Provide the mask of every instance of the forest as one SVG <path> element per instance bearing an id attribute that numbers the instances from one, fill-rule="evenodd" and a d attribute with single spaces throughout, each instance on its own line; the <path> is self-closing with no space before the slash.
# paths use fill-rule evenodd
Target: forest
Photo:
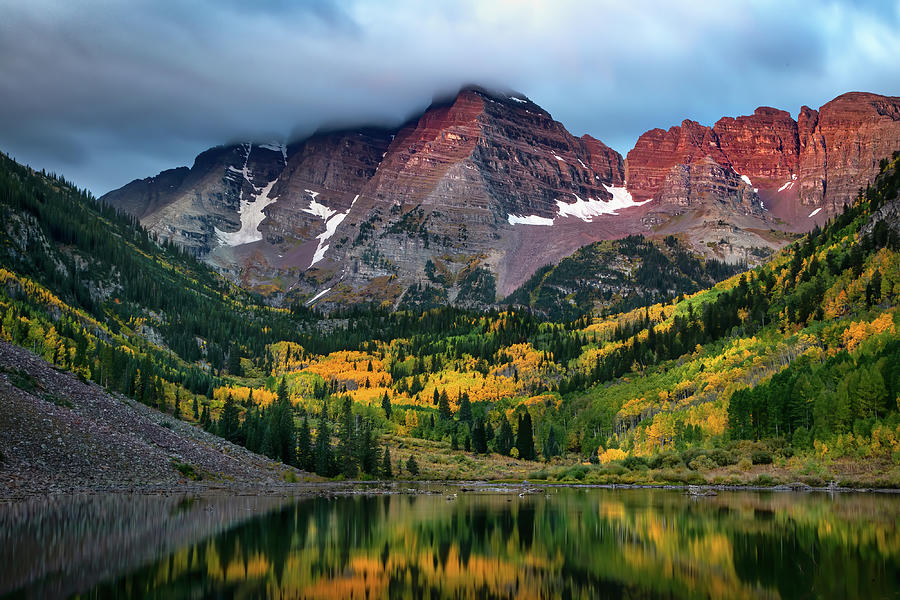
<path id="1" fill-rule="evenodd" d="M 286 308 L 272 308 L 170 244 L 157 241 L 132 218 L 112 210 L 58 176 L 32 170 L 0 156 L 0 338 L 32 350 L 47 361 L 272 458 L 324 477 L 520 478 L 576 481 L 773 483 L 799 479 L 811 482 L 850 478 L 861 484 L 900 485 L 900 346 L 897 301 L 900 272 L 897 224 L 889 218 L 900 194 L 900 154 L 894 154 L 874 184 L 849 200 L 840 214 L 771 257 L 766 264 L 742 272 L 689 255 L 677 239 L 626 238 L 615 245 L 589 247 L 538 274 L 510 298 L 485 311 L 419 305 L 394 311 L 360 305 L 324 315 L 296 303 Z M 621 252 L 638 267 L 625 292 L 611 295 L 588 281 L 610 251 Z M 574 290 L 568 299 L 553 296 L 567 284 Z M 569 300 L 593 310 L 564 311 Z"/>

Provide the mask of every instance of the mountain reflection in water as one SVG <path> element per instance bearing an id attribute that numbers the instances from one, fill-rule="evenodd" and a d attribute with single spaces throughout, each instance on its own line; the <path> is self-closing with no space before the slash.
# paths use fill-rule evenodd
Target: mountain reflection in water
<path id="1" fill-rule="evenodd" d="M 31 532 L 33 543 L 82 537 L 83 544 L 65 544 L 67 566 L 45 565 L 46 571 L 26 563 L 37 554 L 25 552 L 24 559 L 0 545 L 0 558 L 21 575 L 17 595 L 31 596 L 38 589 L 66 595 L 74 589 L 50 586 L 48 582 L 75 581 L 86 598 L 140 597 L 417 598 L 694 598 L 897 597 L 900 586 L 900 499 L 890 496 L 735 492 L 697 499 L 667 490 L 550 489 L 522 497 L 515 493 L 463 493 L 453 499 L 438 495 L 351 496 L 276 502 L 235 507 L 224 500 L 195 499 L 214 507 L 189 505 L 170 532 L 178 539 L 154 547 L 155 557 L 117 566 L 121 573 L 103 572 L 104 582 L 92 584 L 90 574 L 103 564 L 97 544 L 121 556 L 155 539 L 145 527 L 125 543 L 127 523 L 86 528 L 76 503 L 66 525 L 47 522 Z M 265 513 L 242 521 L 240 510 Z M 0 580 L 0 592 L 9 589 L 9 573 Z M 0 526 L 6 522 L 4 508 L 0 504 Z M 213 522 L 233 524 L 219 530 Z M 177 509 L 183 499 L 164 509 Z M 218 521 L 207 516 L 219 512 Z"/>

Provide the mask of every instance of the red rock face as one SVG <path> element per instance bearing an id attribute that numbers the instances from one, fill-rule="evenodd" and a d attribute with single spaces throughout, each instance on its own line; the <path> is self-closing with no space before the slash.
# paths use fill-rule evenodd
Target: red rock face
<path id="1" fill-rule="evenodd" d="M 641 135 L 635 146 L 628 154 L 626 161 L 626 178 L 628 190 L 636 199 L 643 200 L 655 197 L 672 167 L 701 160 L 708 156 L 720 164 L 730 167 L 730 162 L 719 147 L 718 140 L 710 128 L 686 119 L 681 125 L 672 127 L 667 131 L 660 129 L 653 129 Z"/>
<path id="2" fill-rule="evenodd" d="M 367 183 L 342 227 L 343 244 L 339 240 L 331 251 L 334 261 L 353 263 L 353 279 L 370 280 L 386 277 L 407 284 L 420 278 L 428 262 L 441 261 L 450 279 L 476 263 L 491 269 L 496 276 L 500 293 L 507 294 L 519 281 L 521 271 L 526 276 L 548 261 L 562 256 L 517 252 L 519 233 L 507 222 L 510 215 L 557 218 L 557 201 L 572 203 L 577 199 L 612 199 L 604 185 L 622 185 L 624 163 L 620 155 L 592 137 L 576 138 L 542 109 L 528 100 L 467 88 L 449 105 L 433 106 L 418 121 L 400 130 L 373 178 Z M 584 243 L 581 236 L 569 236 L 553 246 L 568 254 Z M 594 225 L 593 241 L 609 234 L 608 227 Z"/>
<path id="3" fill-rule="evenodd" d="M 720 119 L 713 128 L 719 147 L 735 171 L 742 175 L 746 175 L 755 183 L 776 183 L 780 186 L 798 172 L 799 152 L 798 130 L 797 124 L 788 112 L 768 107 L 759 107 L 752 116 L 728 117 Z"/>
<path id="4" fill-rule="evenodd" d="M 749 178 L 752 186 L 768 195 L 776 193 L 789 195 L 806 206 L 823 208 L 823 215 L 832 214 L 852 199 L 858 189 L 871 182 L 878 171 L 878 163 L 900 146 L 900 98 L 861 93 L 849 93 L 836 98 L 817 111 L 803 106 L 797 122 L 785 111 L 762 106 L 749 116 L 721 118 L 711 129 L 688 120 L 666 131 L 654 129 L 641 136 L 626 160 L 627 187 L 635 197 L 643 199 L 671 195 L 665 188 L 667 174 L 675 165 L 689 165 L 709 157 L 720 165 Z"/>
<path id="5" fill-rule="evenodd" d="M 866 93 L 852 92 L 840 96 L 821 107 L 817 114 L 804 106 L 800 114 L 801 170 L 800 201 L 806 206 L 823 206 L 830 211 L 836 211 L 846 202 L 850 202 L 860 188 L 872 182 L 879 169 L 879 161 L 890 156 L 892 152 L 900 148 L 900 97 L 887 97 Z"/>

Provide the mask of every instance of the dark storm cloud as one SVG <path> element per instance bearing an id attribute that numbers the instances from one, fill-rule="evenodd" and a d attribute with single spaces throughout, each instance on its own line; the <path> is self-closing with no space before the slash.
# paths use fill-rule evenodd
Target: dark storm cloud
<path id="1" fill-rule="evenodd" d="M 723 115 L 745 114 L 764 103 L 797 112 L 802 103 L 816 107 L 840 93 L 854 89 L 900 95 L 900 2 L 874 0 L 812 3 L 797 0 L 713 2 L 520 0 L 368 1 L 213 0 L 136 2 L 32 0 L 3 7 L 0 39 L 0 148 L 31 164 L 58 171 L 99 193 L 174 165 L 187 164 L 204 148 L 234 139 L 286 138 L 337 125 L 399 123 L 432 101 L 468 82 L 522 91 L 549 111 L 575 134 L 590 133 L 625 153 L 645 129 L 672 126 L 689 117 L 710 124 Z"/>

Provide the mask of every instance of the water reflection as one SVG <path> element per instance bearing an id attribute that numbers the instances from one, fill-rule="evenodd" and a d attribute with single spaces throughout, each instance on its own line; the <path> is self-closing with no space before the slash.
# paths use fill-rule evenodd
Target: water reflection
<path id="1" fill-rule="evenodd" d="M 150 564 L 88 590 L 86 598 L 141 597 L 430 598 L 694 598 L 897 597 L 900 586 L 900 500 L 892 497 L 737 493 L 695 500 L 669 490 L 561 490 L 533 495 L 460 493 L 455 501 L 439 496 L 360 496 L 300 501 L 277 509 L 201 541 L 188 543 Z"/>

